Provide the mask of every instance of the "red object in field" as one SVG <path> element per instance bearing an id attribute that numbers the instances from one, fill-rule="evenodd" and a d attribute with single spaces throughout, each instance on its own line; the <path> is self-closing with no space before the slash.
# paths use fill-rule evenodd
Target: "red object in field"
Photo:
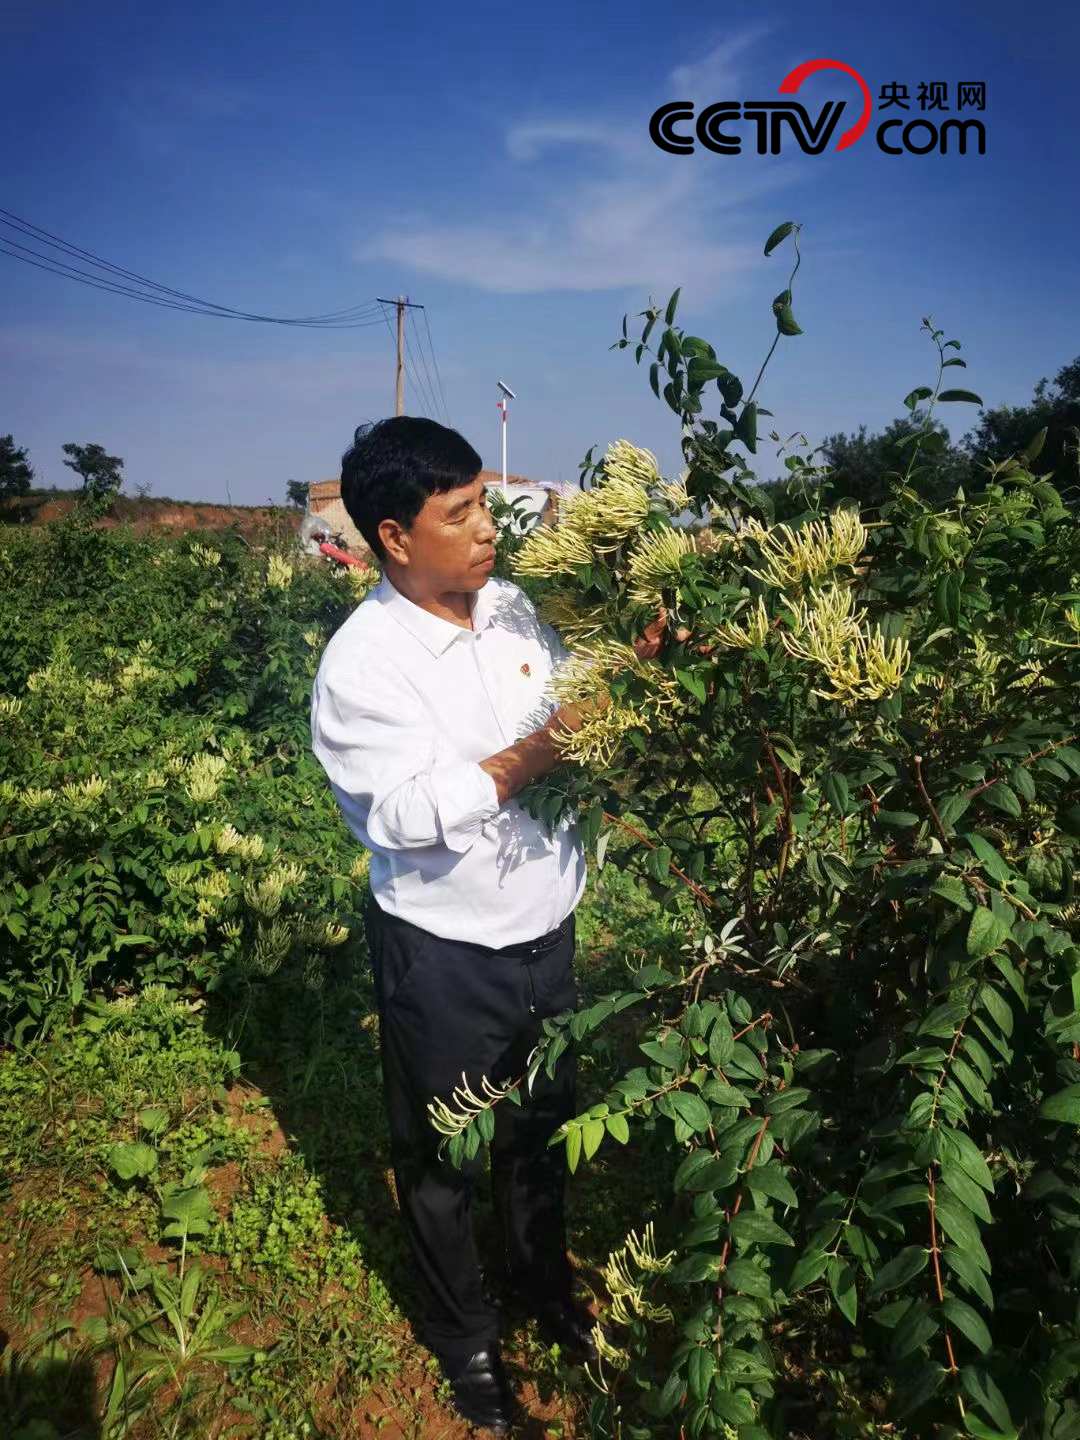
<path id="1" fill-rule="evenodd" d="M 328 542 L 322 542 L 319 546 L 320 551 L 326 555 L 344 564 L 354 566 L 361 566 L 365 563 L 359 558 L 340 548 Z"/>

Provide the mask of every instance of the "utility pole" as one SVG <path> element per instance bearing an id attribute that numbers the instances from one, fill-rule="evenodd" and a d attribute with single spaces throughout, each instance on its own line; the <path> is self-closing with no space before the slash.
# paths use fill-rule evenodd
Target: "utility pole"
<path id="1" fill-rule="evenodd" d="M 392 301 L 376 296 L 378 303 L 395 306 L 397 313 L 396 336 L 395 408 L 395 416 L 404 415 L 404 313 L 407 308 L 425 309 L 423 305 L 409 301 L 407 296 L 399 296 Z"/>

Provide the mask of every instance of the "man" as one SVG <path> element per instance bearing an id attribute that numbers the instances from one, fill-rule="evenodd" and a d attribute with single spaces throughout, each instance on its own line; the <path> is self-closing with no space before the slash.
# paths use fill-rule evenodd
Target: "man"
<path id="1" fill-rule="evenodd" d="M 352 832 L 371 852 L 371 902 L 365 918 L 380 1018 L 381 1058 L 397 1193 L 422 1300 L 420 1336 L 443 1362 L 459 1412 L 475 1423 L 506 1431 L 514 1404 L 499 1354 L 497 1314 L 484 1285 L 471 1223 L 470 1201 L 480 1159 L 457 1169 L 441 1158 L 426 1107 L 433 1095 L 449 1100 L 463 1073 L 471 1085 L 517 1079 L 541 1033 L 540 1021 L 576 1006 L 574 910 L 585 886 L 586 862 L 575 823 L 567 819 L 551 834 L 511 797 L 560 763 L 554 733 L 581 724 L 575 707 L 557 707 L 545 694 L 546 682 L 567 651 L 518 586 L 492 576 L 496 534 L 480 475 L 482 459 L 460 434 L 424 418 L 398 417 L 360 428 L 342 462 L 342 503 L 382 566 L 382 579 L 328 642 L 313 685 L 311 742 Z M 582 1359 L 592 1355 L 591 1316 L 572 1299 L 563 1214 L 563 1149 L 546 1145 L 553 1130 L 576 1112 L 574 1058 L 567 1052 L 550 1080 L 541 1072 L 521 1106 L 499 1104 L 491 1150 L 492 1184 L 508 1279 L 548 1337 Z"/>

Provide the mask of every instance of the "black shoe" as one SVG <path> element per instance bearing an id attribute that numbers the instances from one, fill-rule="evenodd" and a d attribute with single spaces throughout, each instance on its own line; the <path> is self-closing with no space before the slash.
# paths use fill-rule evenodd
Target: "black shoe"
<path id="1" fill-rule="evenodd" d="M 477 1426 L 489 1429 L 498 1434 L 509 1435 L 512 1424 L 515 1405 L 513 1396 L 497 1347 L 476 1351 L 463 1366 L 448 1375 L 452 1389 L 454 1406 L 462 1416 Z"/>
<path id="2" fill-rule="evenodd" d="M 541 1334 L 548 1343 L 557 1343 L 562 1351 L 578 1360 L 595 1363 L 598 1357 L 593 1329 L 597 1321 L 583 1306 L 568 1298 L 556 1298 L 534 1304 L 530 1308 Z"/>

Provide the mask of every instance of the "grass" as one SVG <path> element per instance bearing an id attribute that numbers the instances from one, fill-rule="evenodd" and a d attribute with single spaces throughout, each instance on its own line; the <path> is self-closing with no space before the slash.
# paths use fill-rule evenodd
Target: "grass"
<path id="1" fill-rule="evenodd" d="M 252 994 L 242 1013 L 210 995 L 169 993 L 157 986 L 85 1005 L 77 1025 L 26 1051 L 0 1054 L 0 1432 L 12 1440 L 188 1440 L 331 1440 L 360 1436 L 462 1436 L 434 1361 L 413 1339 L 409 1319 L 415 1300 L 394 1200 L 378 1072 L 378 1037 L 370 979 L 359 941 L 320 985 L 299 972 L 281 971 Z M 647 1146 L 630 1162 L 613 1146 L 568 1187 L 571 1242 L 585 1296 L 602 1303 L 597 1269 L 661 1186 L 650 1173 Z M 610 866 L 591 879 L 579 912 L 579 966 L 583 999 L 610 986 L 627 960 L 672 942 L 658 907 L 623 873 Z M 527 1436 L 582 1436 L 590 1386 L 583 1375 L 519 1324 L 508 1335 L 507 1361 L 532 1417 Z M 582 1105 L 605 1084 L 603 1053 L 581 1074 Z M 482 1195 L 477 1218 L 482 1249 L 492 1242 L 492 1216 Z"/>

